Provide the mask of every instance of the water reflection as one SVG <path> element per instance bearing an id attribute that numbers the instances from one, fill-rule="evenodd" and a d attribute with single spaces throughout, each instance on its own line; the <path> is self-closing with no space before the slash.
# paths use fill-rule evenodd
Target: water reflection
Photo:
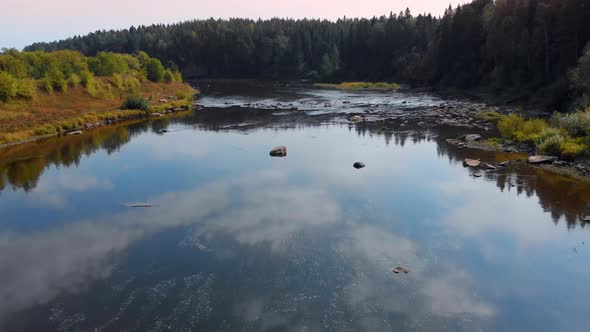
<path id="1" fill-rule="evenodd" d="M 78 164 L 83 156 L 89 156 L 100 150 L 106 151 L 109 155 L 115 153 L 124 145 L 130 142 L 133 137 L 149 131 L 157 133 L 170 126 L 192 127 L 200 130 L 215 131 L 238 131 L 246 133 L 253 130 L 266 129 L 280 130 L 325 127 L 337 125 L 348 126 L 344 118 L 335 114 L 326 114 L 311 116 L 301 112 L 292 112 L 287 116 L 276 116 L 271 111 L 257 110 L 218 109 L 170 119 L 103 128 L 94 131 L 90 134 L 49 140 L 39 143 L 23 145 L 0 151 L 0 192 L 9 186 L 14 190 L 23 190 L 28 192 L 36 188 L 44 170 L 49 166 L 70 167 Z M 582 183 L 577 183 L 567 178 L 521 164 L 495 172 L 485 172 L 485 180 L 496 182 L 498 188 L 502 191 L 516 190 L 519 195 L 523 194 L 529 197 L 537 196 L 542 207 L 551 214 L 556 224 L 564 218 L 568 228 L 587 226 L 581 220 L 590 213 L 590 185 Z M 459 132 L 455 129 L 441 128 L 434 131 L 426 131 L 416 128 L 401 131 L 394 123 L 379 123 L 349 127 L 360 136 L 382 137 L 386 145 L 392 144 L 396 146 L 404 147 L 408 141 L 414 144 L 436 141 L 438 157 L 446 156 L 450 163 L 457 164 L 467 157 L 478 159 L 495 164 L 508 160 L 525 158 L 521 155 L 504 153 L 492 153 L 483 151 L 461 150 L 447 144 L 444 139 L 457 136 Z M 152 148 L 155 157 L 172 160 L 179 153 L 199 157 L 207 153 L 206 146 L 192 146 L 180 145 L 173 150 L 154 141 Z M 81 186 L 98 185 L 95 177 L 84 179 L 61 179 L 61 182 L 68 181 L 70 186 Z M 184 146 L 186 151 L 179 151 Z"/>
<path id="2" fill-rule="evenodd" d="M 2 275 L 0 281 L 1 314 L 5 316 L 36 305 L 48 303 L 64 294 L 84 293 L 97 280 L 110 278 L 117 274 L 117 257 L 129 248 L 166 230 L 181 228 L 184 234 L 177 246 L 211 254 L 224 261 L 229 261 L 241 276 L 258 276 L 251 280 L 242 279 L 243 287 L 250 286 L 266 296 L 257 300 L 248 299 L 235 322 L 243 320 L 253 328 L 340 328 L 353 330 L 390 329 L 398 324 L 397 320 L 385 321 L 381 318 L 390 315 L 408 320 L 407 324 L 424 324 L 435 329 L 431 315 L 452 321 L 459 315 L 468 315 L 478 323 L 494 315 L 493 307 L 476 298 L 467 272 L 454 270 L 431 273 L 440 266 L 427 266 L 413 241 L 376 226 L 366 224 L 346 214 L 347 208 L 341 205 L 326 190 L 305 188 L 289 183 L 287 174 L 266 172 L 246 179 L 234 178 L 195 188 L 190 191 L 160 195 L 151 199 L 158 208 L 120 213 L 103 220 L 83 220 L 60 229 L 32 234 L 5 234 L 1 240 L 0 269 L 11 272 Z M 75 328 L 101 327 L 116 330 L 118 320 L 132 319 L 134 312 L 140 312 L 146 320 L 142 324 L 153 327 L 162 324 L 176 328 L 195 328 L 210 318 L 213 303 L 203 302 L 203 296 L 209 298 L 216 289 L 214 274 L 204 287 L 203 274 L 196 274 L 157 281 L 152 288 L 145 288 L 133 280 L 141 276 L 127 275 L 132 280 L 125 284 L 127 297 L 108 299 L 110 306 L 122 308 L 106 324 L 71 310 L 82 310 L 86 308 L 60 307 L 60 325 L 79 314 L 87 318 L 76 322 Z M 390 271 L 393 261 L 412 266 L 412 274 L 397 282 L 393 282 Z M 179 279 L 184 280 L 181 286 L 186 288 L 174 302 L 182 307 L 166 308 L 165 299 L 175 296 Z M 268 260 L 272 261 L 273 269 L 266 269 L 264 277 L 252 273 Z M 304 289 L 285 288 L 293 281 L 305 283 Z M 201 316 L 191 318 L 190 305 L 208 306 L 193 309 Z M 133 301 L 140 293 L 149 298 L 144 301 Z M 154 314 L 163 321 L 151 321 L 149 317 Z M 261 289 L 257 278 L 263 278 L 265 286 Z M 446 303 L 455 304 L 450 309 Z"/>
<path id="3" fill-rule="evenodd" d="M 582 263 L 590 254 L 582 244 L 586 230 L 574 228 L 588 207 L 587 186 L 520 164 L 476 178 L 460 164 L 465 156 L 495 163 L 519 156 L 458 149 L 448 146 L 444 139 L 458 135 L 456 131 L 401 130 L 387 122 L 351 127 L 339 116 L 274 115 L 257 111 L 217 110 L 160 121 L 100 129 L 97 133 L 13 148 L 2 153 L 3 180 L 14 191 L 4 190 L 0 203 L 4 217 L 0 239 L 0 303 L 0 326 L 5 330 L 237 330 L 468 330 L 579 330 L 585 324 L 584 299 L 590 295 L 587 287 L 569 288 L 563 284 L 583 284 L 590 272 Z M 139 197 L 154 206 L 149 209 L 130 210 L 118 205 L 129 197 Z M 289 158 L 269 159 L 268 148 L 279 142 L 290 148 Z M 411 267 L 408 275 L 394 275 L 390 269 L 399 264 Z M 369 166 L 360 172 L 350 167 L 357 158 Z M 243 126 L 230 122 L 235 112 L 239 113 Z M 567 204 L 553 192 L 569 192 Z M 551 221 L 567 220 L 568 227 L 555 227 Z M 156 134 L 161 127 L 171 130 L 163 135 Z"/>

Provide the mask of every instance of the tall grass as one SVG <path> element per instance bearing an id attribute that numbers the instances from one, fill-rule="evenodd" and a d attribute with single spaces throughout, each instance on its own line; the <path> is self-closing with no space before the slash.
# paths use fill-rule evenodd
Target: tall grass
<path id="1" fill-rule="evenodd" d="M 550 121 L 542 119 L 525 119 L 519 115 L 513 114 L 502 117 L 498 123 L 498 127 L 503 138 L 509 140 L 519 142 L 532 143 L 536 146 L 538 153 L 557 156 L 567 159 L 575 159 L 581 156 L 590 155 L 590 108 L 569 114 L 554 114 Z"/>

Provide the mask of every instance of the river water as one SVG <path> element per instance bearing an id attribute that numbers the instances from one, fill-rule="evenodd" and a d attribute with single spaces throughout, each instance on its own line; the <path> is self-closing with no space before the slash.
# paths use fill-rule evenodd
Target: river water
<path id="1" fill-rule="evenodd" d="M 426 94 L 361 92 L 351 93 L 284 87 L 275 89 L 243 88 L 226 89 L 207 85 L 202 103 L 209 107 L 203 111 L 97 129 L 79 136 L 54 139 L 0 150 L 0 331 L 587 331 L 590 320 L 590 230 L 581 220 L 590 213 L 590 186 L 519 163 L 479 178 L 461 164 L 465 156 L 493 163 L 523 157 L 519 155 L 462 150 L 447 145 L 445 139 L 466 132 L 451 128 L 409 129 L 383 123 L 376 125 L 349 125 L 345 113 L 367 104 L 403 113 L 416 105 L 438 104 L 446 100 Z M 238 108 L 236 104 L 278 104 L 297 104 L 297 111 Z M 268 151 L 279 144 L 288 147 L 286 158 L 270 158 Z M 393 274 L 396 265 L 410 268 L 407 274 Z M 351 166 L 358 160 L 368 166 L 358 171 Z M 152 207 L 130 208 L 138 203 Z"/>

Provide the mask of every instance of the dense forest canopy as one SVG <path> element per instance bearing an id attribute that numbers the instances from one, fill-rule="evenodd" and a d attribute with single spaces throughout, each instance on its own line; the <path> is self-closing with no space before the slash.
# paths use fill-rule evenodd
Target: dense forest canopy
<path id="1" fill-rule="evenodd" d="M 498 95 L 528 99 L 532 97 L 551 107 L 564 106 L 567 101 L 588 93 L 580 90 L 585 84 L 568 78 L 570 71 L 576 66 L 590 39 L 590 3 L 586 0 L 474 0 L 472 3 L 454 8 L 449 7 L 442 18 L 425 15 L 413 16 L 410 11 L 367 19 L 343 18 L 337 21 L 276 19 L 266 20 L 235 19 L 225 20 L 198 20 L 169 25 L 140 26 L 118 31 L 101 31 L 56 42 L 32 44 L 26 50 L 78 50 L 87 55 L 95 55 L 102 51 L 129 53 L 145 51 L 190 76 L 268 78 L 309 78 L 327 80 L 393 80 L 412 84 L 464 89 L 480 88 Z"/>

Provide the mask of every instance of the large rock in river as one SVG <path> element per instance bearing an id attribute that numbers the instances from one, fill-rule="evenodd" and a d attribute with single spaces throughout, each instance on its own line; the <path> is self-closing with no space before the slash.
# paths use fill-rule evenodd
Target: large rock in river
<path id="1" fill-rule="evenodd" d="M 557 160 L 559 158 L 552 156 L 532 156 L 528 158 L 528 163 L 532 164 L 536 164 L 551 163 Z"/>
<path id="2" fill-rule="evenodd" d="M 479 167 L 481 164 L 481 162 L 482 161 L 473 159 L 465 158 L 464 161 L 464 166 L 467 167 Z"/>
<path id="3" fill-rule="evenodd" d="M 281 146 L 273 148 L 270 152 L 270 156 L 275 157 L 286 157 L 287 153 L 287 151 L 286 147 L 282 146 Z"/>
<path id="4" fill-rule="evenodd" d="M 361 169 L 367 166 L 364 163 L 360 162 L 355 162 L 353 165 L 354 168 L 357 169 Z"/>

